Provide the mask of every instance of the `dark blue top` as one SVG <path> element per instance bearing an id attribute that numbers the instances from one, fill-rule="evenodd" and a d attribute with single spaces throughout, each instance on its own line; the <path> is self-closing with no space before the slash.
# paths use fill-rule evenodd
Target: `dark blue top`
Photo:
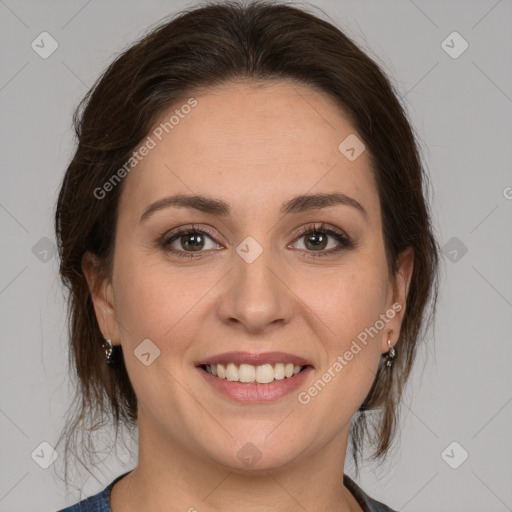
<path id="1" fill-rule="evenodd" d="M 76 504 L 61 510 L 57 512 L 112 512 L 109 501 L 112 488 L 116 482 L 132 471 L 121 475 L 114 480 L 102 491 L 95 495 L 83 500 Z M 363 510 L 365 512 L 396 512 L 385 505 L 371 498 L 352 480 L 345 474 L 344 477 L 344 485 L 347 487 Z"/>

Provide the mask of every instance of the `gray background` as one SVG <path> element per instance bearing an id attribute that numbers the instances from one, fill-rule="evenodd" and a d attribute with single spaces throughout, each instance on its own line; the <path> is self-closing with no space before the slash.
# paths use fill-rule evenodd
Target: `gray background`
<path id="1" fill-rule="evenodd" d="M 432 182 L 435 228 L 445 252 L 436 330 L 419 359 L 404 402 L 400 433 L 401 441 L 380 469 L 365 465 L 359 483 L 372 496 L 399 511 L 512 511 L 512 443 L 511 439 L 512 397 L 512 275 L 510 268 L 512 249 L 512 57 L 512 4 L 511 0 L 451 1 L 330 1 L 312 1 L 379 63 L 395 83 L 415 126 Z M 118 475 L 135 466 L 134 461 L 121 463 L 110 457 L 102 467 L 95 468 L 82 491 L 66 494 L 63 484 L 50 469 L 42 469 L 30 456 L 44 440 L 53 446 L 70 402 L 64 302 L 57 275 L 57 260 L 52 254 L 52 215 L 58 187 L 74 147 L 71 117 L 74 107 L 113 58 L 160 19 L 191 2 L 75 1 L 48 2 L 0 0 L 0 92 L 2 157 L 0 199 L 2 262 L 0 273 L 1 333 L 2 337 L 0 419 L 1 455 L 0 512 L 53 511 L 99 491 Z M 60 46 L 51 56 L 43 60 L 30 46 L 42 31 L 48 31 Z M 469 48 L 457 58 L 450 57 L 441 44 L 454 30 L 468 42 Z M 460 463 L 463 448 L 470 457 L 455 470 L 447 464 Z M 454 52 L 461 48 L 461 40 L 448 41 Z M 346 472 L 352 476 L 352 467 L 347 458 Z M 458 443 L 454 450 L 444 451 L 454 441 Z"/>

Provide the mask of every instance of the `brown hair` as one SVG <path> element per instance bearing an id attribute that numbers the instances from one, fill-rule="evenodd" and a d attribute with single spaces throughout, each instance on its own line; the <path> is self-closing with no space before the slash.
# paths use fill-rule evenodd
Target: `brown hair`
<path id="1" fill-rule="evenodd" d="M 111 276 L 118 203 L 123 183 L 113 187 L 106 199 L 96 199 L 95 191 L 110 179 L 115 171 L 123 166 L 163 112 L 194 91 L 235 80 L 261 81 L 290 80 L 313 87 L 329 95 L 346 111 L 370 155 L 381 204 L 384 238 L 390 274 L 395 276 L 399 254 L 410 246 L 414 251 L 414 266 L 396 356 L 391 370 L 381 364 L 373 385 L 359 412 L 351 419 L 350 436 L 356 471 L 366 435 L 374 448 L 373 459 L 383 459 L 392 444 L 398 420 L 398 406 L 416 354 L 420 333 L 434 318 L 437 295 L 438 247 L 432 229 L 426 196 L 428 180 L 422 166 L 414 134 L 392 85 L 376 63 L 335 26 L 299 8 L 284 4 L 257 1 L 247 4 L 223 1 L 191 8 L 164 22 L 115 59 L 83 99 L 73 117 L 78 146 L 65 175 L 56 206 L 55 225 L 60 257 L 60 275 L 69 292 L 69 365 L 77 372 L 75 410 L 61 434 L 65 441 L 66 480 L 69 454 L 80 446 L 91 463 L 94 450 L 93 431 L 113 421 L 117 436 L 119 426 L 136 427 L 137 401 L 122 358 L 117 368 L 108 368 L 101 345 L 103 338 L 97 322 L 88 286 L 81 268 L 82 257 L 87 250 L 99 257 L 105 277 Z M 85 435 L 86 444 L 74 439 L 79 435 Z M 369 418 L 367 410 L 381 412 Z M 429 299 L 431 303 L 430 315 L 426 315 Z"/>

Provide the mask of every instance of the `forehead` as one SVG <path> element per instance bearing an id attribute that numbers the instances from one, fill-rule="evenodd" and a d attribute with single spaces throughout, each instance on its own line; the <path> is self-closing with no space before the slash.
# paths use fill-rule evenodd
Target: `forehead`
<path id="1" fill-rule="evenodd" d="M 153 147 L 126 177 L 121 203 L 129 201 L 133 215 L 140 214 L 142 208 L 152 202 L 176 192 L 202 194 L 224 199 L 232 205 L 232 210 L 241 214 L 249 210 L 253 213 L 274 203 L 279 206 L 284 198 L 299 194 L 337 191 L 354 197 L 365 205 L 370 214 L 378 199 L 369 156 L 365 150 L 354 160 L 349 160 L 338 148 L 347 137 L 356 135 L 355 128 L 336 102 L 327 95 L 304 85 L 284 81 L 257 85 L 240 83 L 233 83 L 195 92 L 165 112 L 148 134 Z"/>

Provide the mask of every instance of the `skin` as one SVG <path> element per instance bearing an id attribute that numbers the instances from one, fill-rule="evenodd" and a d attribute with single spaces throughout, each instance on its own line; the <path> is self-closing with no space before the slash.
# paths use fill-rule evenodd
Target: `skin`
<path id="1" fill-rule="evenodd" d="M 249 511 L 362 511 L 353 496 L 342 484 L 350 420 L 371 389 L 382 353 L 389 352 L 388 338 L 394 346 L 400 332 L 413 263 L 412 251 L 403 252 L 396 279 L 389 275 L 384 247 L 379 199 L 367 150 L 352 162 L 340 153 L 337 145 L 356 130 L 330 97 L 309 87 L 285 81 L 257 85 L 239 82 L 227 84 L 195 94 L 198 104 L 125 178 L 119 208 L 112 279 L 101 279 L 94 256 L 86 254 L 83 264 L 102 334 L 123 347 L 124 360 L 139 403 L 139 462 L 137 468 L 114 486 L 111 497 L 112 512 L 148 510 Z M 285 351 L 307 358 L 315 368 L 301 388 L 273 402 L 244 405 L 216 392 L 198 373 L 196 362 L 224 351 Z M 398 301 L 403 308 L 306 406 L 297 401 L 297 392 L 307 390 L 351 345 L 352 341 Z M 207 195 L 230 203 L 232 215 L 223 217 L 191 209 L 166 207 L 140 222 L 141 215 L 152 202 L 175 193 Z M 365 208 L 366 217 L 349 205 L 337 205 L 296 214 L 279 215 L 280 204 L 297 194 L 341 192 L 357 200 Z M 166 251 L 157 243 L 173 229 L 193 223 L 197 229 L 208 227 L 216 239 L 205 235 L 202 253 L 188 249 L 196 258 L 181 258 Z M 298 238 L 300 227 L 323 223 L 344 231 L 357 246 L 321 257 L 314 256 L 339 246 L 339 242 L 329 234 L 328 244 L 315 249 L 308 235 Z M 139 343 L 148 338 L 160 349 L 160 356 L 147 367 L 133 354 Z M 235 250 L 248 235 L 254 238 L 264 251 L 254 262 L 248 264 Z M 249 441 L 261 451 L 261 460 L 249 469 L 236 454 Z M 178 238 L 171 245 L 178 251 L 187 251 Z M 161 116 L 165 121 L 179 104 Z"/>

